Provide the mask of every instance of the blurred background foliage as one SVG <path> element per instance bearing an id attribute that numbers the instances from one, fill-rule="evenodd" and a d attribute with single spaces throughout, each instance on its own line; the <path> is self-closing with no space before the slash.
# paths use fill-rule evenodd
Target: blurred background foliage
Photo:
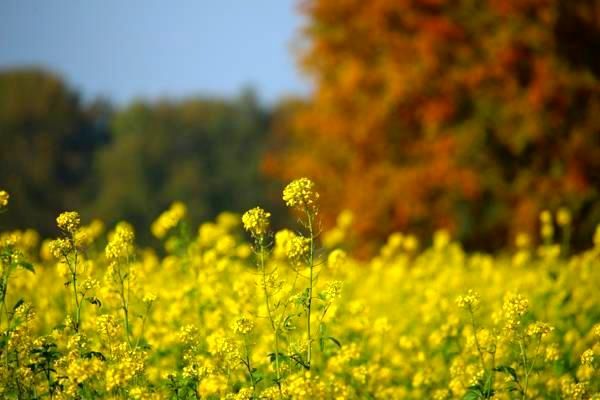
<path id="1" fill-rule="evenodd" d="M 225 100 L 196 98 L 174 101 L 138 102 L 114 111 L 106 102 L 96 102 L 90 105 L 82 104 L 75 93 L 56 76 L 39 70 L 20 70 L 0 73 L 0 130 L 2 134 L 2 147 L 0 161 L 0 181 L 11 195 L 11 212 L 5 217 L 11 227 L 33 226 L 50 235 L 54 230 L 54 218 L 59 210 L 79 209 L 87 219 L 99 217 L 111 224 L 124 218 L 138 227 L 141 241 L 148 240 L 151 221 L 175 200 L 181 200 L 190 205 L 189 214 L 194 223 L 213 217 L 222 210 L 244 210 L 264 200 L 269 187 L 261 175 L 259 167 L 266 142 L 271 113 L 262 108 L 251 90 L 243 91 L 237 99 Z"/>
<path id="2" fill-rule="evenodd" d="M 587 246 L 600 216 L 600 51 L 600 13 L 598 0 L 403 0 L 343 1 L 309 0 L 299 4 L 307 18 L 299 56 L 300 66 L 315 84 L 310 98 L 286 99 L 266 108 L 249 89 L 233 99 L 195 98 L 149 102 L 142 100 L 120 108 L 101 100 L 83 104 L 76 92 L 59 77 L 39 69 L 6 70 L 0 73 L 0 184 L 12 194 L 11 210 L 2 221 L 12 227 L 34 226 L 49 234 L 59 210 L 80 209 L 86 218 L 99 217 L 110 223 L 127 218 L 144 236 L 153 218 L 173 200 L 187 202 L 194 223 L 224 210 L 242 211 L 259 203 L 273 209 L 279 202 L 277 191 L 283 181 L 306 175 L 316 181 L 322 194 L 322 216 L 325 226 L 331 226 L 342 208 L 354 211 L 359 252 L 370 253 L 391 231 L 412 231 L 426 239 L 434 229 L 447 228 L 470 248 L 496 250 L 510 243 L 517 232 L 536 232 L 540 210 L 570 207 L 577 230 L 573 238 L 575 246 Z"/>
<path id="3" fill-rule="evenodd" d="M 325 205 L 324 218 L 331 224 L 341 204 L 355 212 L 360 241 L 367 251 L 393 230 L 412 230 L 425 237 L 437 228 L 448 228 L 471 248 L 497 249 L 521 231 L 532 233 L 537 229 L 539 210 L 566 206 L 574 212 L 578 243 L 588 243 L 600 216 L 600 50 L 600 17 L 600 2 L 548 0 L 404 0 L 342 1 L 310 0 L 301 4 L 308 18 L 300 61 L 306 73 L 315 80 L 315 92 L 307 102 L 286 108 L 278 124 L 276 149 L 267 155 L 264 165 L 268 174 L 287 179 L 300 175 L 312 176 L 320 185 Z"/>

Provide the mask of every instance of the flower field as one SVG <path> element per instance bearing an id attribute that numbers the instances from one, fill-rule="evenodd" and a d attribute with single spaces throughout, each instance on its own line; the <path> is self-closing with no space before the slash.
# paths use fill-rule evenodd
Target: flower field
<path id="1" fill-rule="evenodd" d="M 296 225 L 274 232 L 269 211 L 256 207 L 241 214 L 223 213 L 214 220 L 192 228 L 186 221 L 186 206 L 177 202 L 157 218 L 150 230 L 164 243 L 160 250 L 137 247 L 133 227 L 125 222 L 107 228 L 100 220 L 84 221 L 77 212 L 59 213 L 55 238 L 42 239 L 33 229 L 0 233 L 0 399 L 547 399 L 600 399 L 600 228 L 590 240 L 589 250 L 574 254 L 567 248 L 572 227 L 568 210 L 540 213 L 540 238 L 518 236 L 512 251 L 494 255 L 466 252 L 445 231 L 439 231 L 427 246 L 410 234 L 393 233 L 370 261 L 351 257 L 352 223 L 361 216 L 343 212 L 332 230 L 322 230 L 319 217 L 319 196 L 313 182 L 302 177 L 284 188 L 282 199 L 298 219 Z M 10 212 L 10 195 L 2 190 L 0 200 L 1 213 Z"/>

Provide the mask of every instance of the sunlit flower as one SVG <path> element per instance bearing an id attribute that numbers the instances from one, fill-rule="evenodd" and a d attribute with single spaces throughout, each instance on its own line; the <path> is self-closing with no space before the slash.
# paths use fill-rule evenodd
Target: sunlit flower
<path id="1" fill-rule="evenodd" d="M 283 195 L 283 199 L 288 207 L 297 208 L 297 209 L 314 211 L 317 205 L 316 203 L 319 197 L 319 195 L 314 189 L 315 184 L 309 178 L 301 178 L 291 182 L 284 188 Z"/>
<path id="2" fill-rule="evenodd" d="M 480 303 L 480 297 L 478 293 L 470 289 L 469 290 L 466 295 L 462 295 L 457 297 L 456 302 L 459 307 L 465 309 L 474 310 L 478 308 Z"/>
<path id="3" fill-rule="evenodd" d="M 270 223 L 269 220 L 271 214 L 259 207 L 256 207 L 243 214 L 242 218 L 242 222 L 245 230 L 249 232 L 253 236 L 257 238 L 264 236 L 268 232 Z"/>
<path id="4" fill-rule="evenodd" d="M 78 212 L 72 211 L 64 212 L 59 215 L 56 220 L 58 227 L 65 232 L 71 234 L 75 234 L 78 229 L 79 229 L 80 225 L 80 217 Z"/>
<path id="5" fill-rule="evenodd" d="M 0 190 L 0 207 L 6 207 L 8 204 L 10 196 L 9 195 L 5 190 Z"/>

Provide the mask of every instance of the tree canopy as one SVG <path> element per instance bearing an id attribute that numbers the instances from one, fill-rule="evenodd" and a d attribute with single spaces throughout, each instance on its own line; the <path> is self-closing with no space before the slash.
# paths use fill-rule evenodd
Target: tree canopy
<path id="1" fill-rule="evenodd" d="M 411 230 L 425 235 L 438 228 L 447 228 L 471 246 L 487 249 L 495 248 L 520 231 L 531 232 L 536 229 L 539 211 L 566 205 L 574 211 L 582 240 L 588 243 L 600 214 L 600 52 L 589 51 L 600 46 L 600 9 L 597 1 L 524 0 L 405 0 L 343 1 L 307 0 L 301 4 L 307 18 L 300 64 L 314 80 L 315 94 L 306 102 L 282 109 L 278 123 L 280 135 L 263 166 L 269 175 L 285 179 L 307 174 L 317 181 L 329 202 L 324 205 L 324 218 L 330 225 L 341 207 L 355 211 L 357 228 L 363 243 L 377 243 L 393 230 Z"/>

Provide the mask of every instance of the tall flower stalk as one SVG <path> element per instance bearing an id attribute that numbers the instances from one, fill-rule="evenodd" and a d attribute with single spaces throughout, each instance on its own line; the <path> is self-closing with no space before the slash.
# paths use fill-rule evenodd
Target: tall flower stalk
<path id="1" fill-rule="evenodd" d="M 135 236 L 132 228 L 129 224 L 121 222 L 117 225 L 109 240 L 105 250 L 105 254 L 110 263 L 108 271 L 108 278 L 116 284 L 116 291 L 121 302 L 121 307 L 123 314 L 125 334 L 128 344 L 131 348 L 131 333 L 129 313 L 131 282 L 131 274 L 130 267 L 131 261 L 134 251 L 133 241 Z"/>
<path id="2" fill-rule="evenodd" d="M 80 217 L 78 213 L 74 211 L 61 213 L 57 218 L 57 224 L 63 235 L 51 243 L 51 250 L 54 256 L 66 264 L 69 270 L 70 280 L 65 284 L 72 287 L 73 315 L 72 326 L 75 332 L 79 332 L 81 321 L 81 310 L 85 294 L 79 291 L 78 286 L 81 273 L 79 269 L 79 250 L 84 240 L 84 235 L 80 230 Z"/>
<path id="3" fill-rule="evenodd" d="M 281 395 L 281 376 L 279 342 L 279 327 L 275 317 L 270 298 L 267 268 L 266 263 L 266 256 L 268 252 L 268 237 L 270 225 L 269 219 L 271 214 L 259 207 L 255 207 L 244 214 L 242 218 L 244 229 L 250 233 L 254 241 L 255 249 L 257 256 L 257 265 L 261 278 L 261 285 L 263 292 L 269 321 L 274 336 L 275 350 L 275 356 L 276 382 L 279 388 Z"/>
<path id="4" fill-rule="evenodd" d="M 306 229 L 307 233 L 306 241 L 308 246 L 306 257 L 306 266 L 309 270 L 308 279 L 307 298 L 305 299 L 306 317 L 307 348 L 306 361 L 306 368 L 310 370 L 312 358 L 312 344 L 313 340 L 312 336 L 311 323 L 313 292 L 314 285 L 316 281 L 315 270 L 315 240 L 316 236 L 315 227 L 315 221 L 318 214 L 318 209 L 317 202 L 319 195 L 314 189 L 315 184 L 309 178 L 301 178 L 291 182 L 284 188 L 283 195 L 283 199 L 288 207 L 292 208 L 304 215 L 304 220 L 300 219 L 300 223 Z"/>

